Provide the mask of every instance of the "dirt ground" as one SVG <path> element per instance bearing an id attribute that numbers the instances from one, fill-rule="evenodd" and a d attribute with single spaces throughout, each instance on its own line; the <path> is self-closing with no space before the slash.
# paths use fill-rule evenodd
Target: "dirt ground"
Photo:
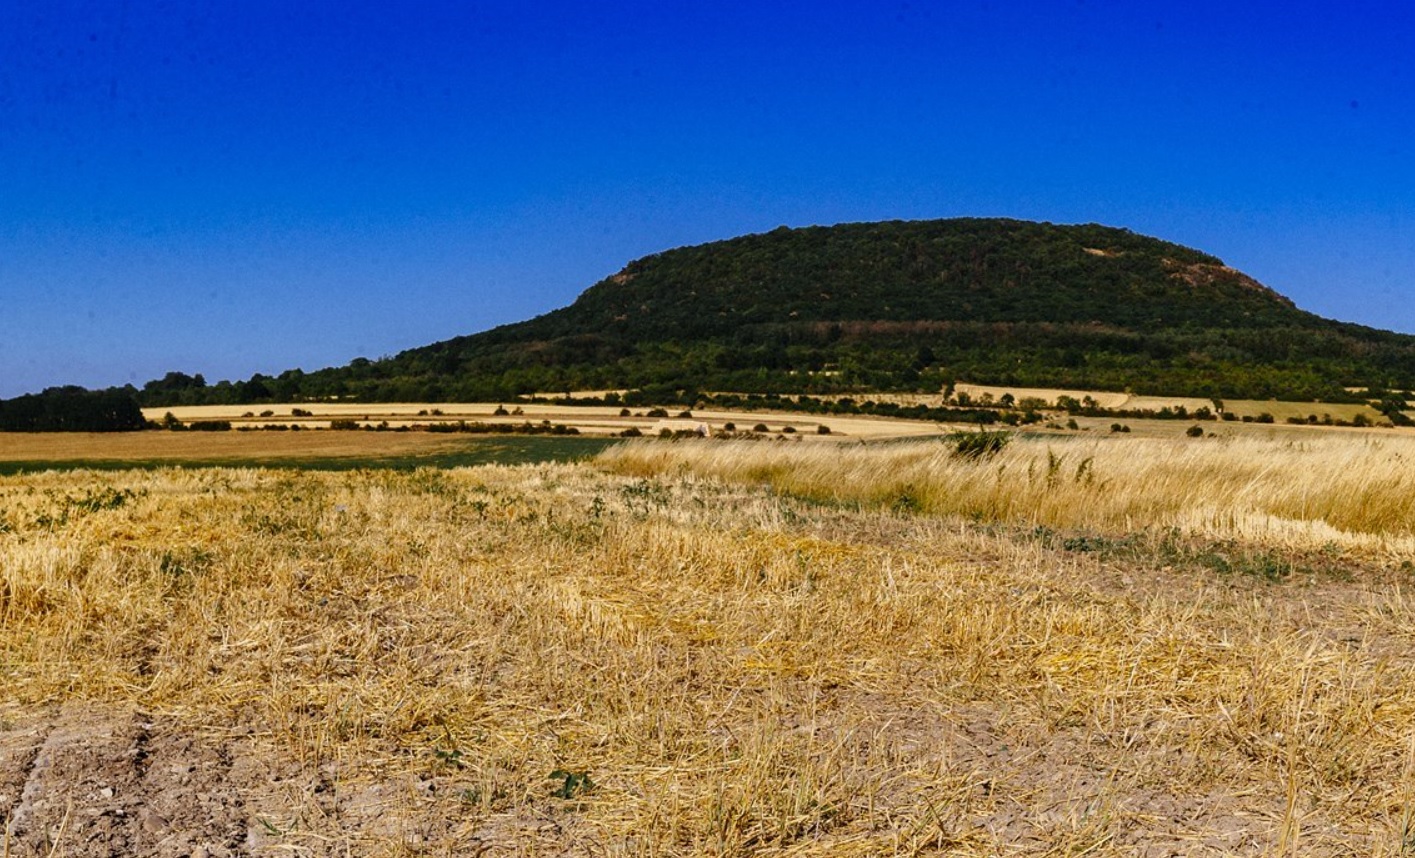
<path id="1" fill-rule="evenodd" d="M 5 856 L 71 856 L 78 858 L 133 856 L 224 858 L 228 856 L 387 854 L 391 842 L 403 853 L 452 855 L 517 854 L 539 841 L 563 848 L 574 843 L 555 804 L 547 800 L 545 816 L 467 822 L 468 793 L 477 786 L 457 778 L 404 775 L 388 780 L 343 781 L 338 763 L 303 766 L 250 729 L 234 723 L 197 728 L 154 714 L 77 704 L 61 706 L 45 716 L 21 716 L 0 728 L 0 819 L 6 824 Z"/>

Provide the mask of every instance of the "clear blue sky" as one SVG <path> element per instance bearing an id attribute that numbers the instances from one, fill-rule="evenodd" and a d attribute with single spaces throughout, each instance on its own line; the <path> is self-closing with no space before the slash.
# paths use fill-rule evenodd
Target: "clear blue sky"
<path id="1" fill-rule="evenodd" d="M 378 356 L 550 311 L 633 258 L 663 249 L 790 225 L 900 218 L 995 216 L 1123 226 L 1210 251 L 1322 315 L 1415 333 L 1415 13 L 1407 2 L 829 2 L 622 0 L 611 2 L 384 2 L 0 0 L 0 397 L 60 384 L 139 384 L 172 369 L 230 379 Z"/>

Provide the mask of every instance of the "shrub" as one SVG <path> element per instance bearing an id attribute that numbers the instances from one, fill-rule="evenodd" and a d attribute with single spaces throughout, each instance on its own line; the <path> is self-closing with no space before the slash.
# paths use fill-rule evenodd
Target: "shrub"
<path id="1" fill-rule="evenodd" d="M 734 422 L 726 422 L 723 426 L 723 430 L 727 432 L 736 432 L 736 426 Z"/>
<path id="2" fill-rule="evenodd" d="M 1121 423 L 1112 423 L 1110 429 L 1111 433 L 1129 433 L 1131 430 L 1129 426 Z"/>
<path id="3" fill-rule="evenodd" d="M 339 430 L 344 431 L 361 429 L 357 420 L 347 418 L 335 419 L 331 421 L 330 430 Z"/>
<path id="4" fill-rule="evenodd" d="M 662 408 L 653 408 L 646 412 L 646 416 L 650 418 L 666 418 L 669 416 L 667 411 Z"/>
<path id="5" fill-rule="evenodd" d="M 954 455 L 960 457 L 974 460 L 991 458 L 999 453 L 1007 445 L 1011 438 L 1007 432 L 995 432 L 981 431 L 977 432 L 964 433 L 954 436 Z"/>
<path id="6" fill-rule="evenodd" d="M 758 423 L 753 426 L 752 431 L 760 433 L 765 433 L 770 431 L 769 427 L 763 423 Z"/>
<path id="7" fill-rule="evenodd" d="M 633 438 L 641 437 L 643 434 L 639 428 L 635 427 L 630 427 L 619 433 L 620 437 Z"/>
<path id="8" fill-rule="evenodd" d="M 292 417 L 312 417 L 313 413 L 310 411 L 302 408 L 292 408 L 291 413 Z"/>
<path id="9" fill-rule="evenodd" d="M 830 427 L 824 424 L 820 424 L 817 428 L 817 434 L 822 435 L 828 435 L 832 433 Z"/>
<path id="10" fill-rule="evenodd" d="M 1202 438 L 1205 433 L 1203 428 L 1198 425 L 1194 425 L 1186 430 L 1186 436 L 1192 438 Z"/>

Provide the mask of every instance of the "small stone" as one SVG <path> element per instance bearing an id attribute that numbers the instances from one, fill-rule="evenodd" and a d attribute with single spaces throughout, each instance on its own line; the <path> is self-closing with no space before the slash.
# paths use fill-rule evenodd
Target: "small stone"
<path id="1" fill-rule="evenodd" d="M 99 790 L 99 795 L 105 799 L 112 799 L 115 794 L 115 790 L 110 786 L 108 787 L 104 787 Z"/>

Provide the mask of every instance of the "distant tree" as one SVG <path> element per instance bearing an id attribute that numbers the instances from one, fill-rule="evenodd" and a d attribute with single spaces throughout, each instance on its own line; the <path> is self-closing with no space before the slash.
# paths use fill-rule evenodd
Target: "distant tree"
<path id="1" fill-rule="evenodd" d="M 112 388 L 95 392 L 72 386 L 47 389 L 39 394 L 30 394 L 0 402 L 0 431 L 37 432 L 67 431 L 94 432 L 136 431 L 146 428 L 147 424 L 131 388 Z"/>

